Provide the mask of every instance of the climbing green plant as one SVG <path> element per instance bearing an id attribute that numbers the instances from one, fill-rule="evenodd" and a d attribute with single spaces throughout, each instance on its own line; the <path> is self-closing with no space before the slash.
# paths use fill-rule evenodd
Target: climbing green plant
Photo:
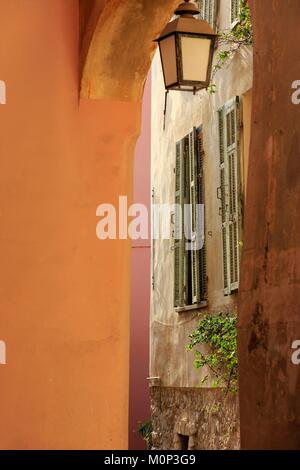
<path id="1" fill-rule="evenodd" d="M 146 442 L 147 448 L 149 450 L 151 450 L 152 446 L 152 433 L 153 429 L 152 422 L 150 421 L 144 421 L 146 422 L 141 422 L 139 423 L 138 432 L 139 436 Z"/>
<path id="2" fill-rule="evenodd" d="M 238 383 L 238 369 L 237 346 L 237 318 L 235 314 L 221 312 L 217 314 L 207 314 L 201 318 L 196 329 L 189 335 L 189 343 L 186 349 L 195 353 L 194 366 L 198 369 L 207 366 L 211 371 L 215 377 L 213 384 L 214 387 L 226 387 L 226 391 L 230 390 L 233 392 L 237 391 Z M 209 380 L 207 375 L 202 381 L 202 385 Z"/>
<path id="3" fill-rule="evenodd" d="M 213 68 L 211 83 L 208 88 L 209 93 L 216 93 L 216 85 L 213 81 L 216 74 L 237 51 L 243 46 L 251 46 L 253 43 L 253 33 L 250 8 L 248 4 L 247 0 L 240 0 L 240 10 L 238 18 L 233 27 L 229 30 L 219 32 L 218 35 L 217 44 L 218 48 L 216 62 Z"/>

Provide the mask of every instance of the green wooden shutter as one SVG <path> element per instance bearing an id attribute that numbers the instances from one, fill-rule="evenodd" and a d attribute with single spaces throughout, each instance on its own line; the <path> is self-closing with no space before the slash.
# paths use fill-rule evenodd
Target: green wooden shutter
<path id="1" fill-rule="evenodd" d="M 240 123 L 239 102 L 239 98 L 234 98 L 219 111 L 220 160 L 221 200 L 222 234 L 223 260 L 223 269 L 224 291 L 227 295 L 238 289 L 239 281 L 240 255 L 240 240 L 241 204 L 240 197 L 241 193 L 240 182 Z"/>
<path id="2" fill-rule="evenodd" d="M 223 279 L 224 293 L 229 295 L 228 261 L 228 219 L 227 214 L 228 202 L 227 204 L 228 194 L 226 185 L 227 177 L 226 170 L 225 153 L 225 149 L 226 143 L 225 139 L 224 118 L 224 107 L 219 112 L 219 134 L 220 156 L 220 177 L 221 187 L 220 185 L 221 193 L 221 206 L 222 228 L 222 247 L 223 269 Z"/>
<path id="3" fill-rule="evenodd" d="M 240 11 L 240 0 L 231 0 L 231 22 L 232 24 L 238 19 Z"/>
<path id="4" fill-rule="evenodd" d="M 180 307 L 184 306 L 185 290 L 185 270 L 184 266 L 185 260 L 185 243 L 183 226 L 184 222 L 183 217 L 184 195 L 184 174 L 185 172 L 184 167 L 185 163 L 184 154 L 184 141 L 181 141 L 176 144 L 176 157 L 175 180 L 175 204 L 181 208 L 181 214 L 175 210 L 175 230 L 174 253 L 174 307 Z"/>
<path id="5" fill-rule="evenodd" d="M 197 15 L 196 18 L 204 19 L 203 18 L 203 5 L 205 0 L 194 0 L 194 2 L 198 8 L 200 12 L 200 15 Z"/>
<path id="6" fill-rule="evenodd" d="M 206 0 L 206 1 L 208 4 L 207 21 L 209 22 L 213 29 L 215 29 L 216 25 L 216 21 L 217 5 L 216 7 L 217 0 Z"/>
<path id="7" fill-rule="evenodd" d="M 241 195 L 240 180 L 240 125 L 239 100 L 237 97 L 228 107 L 226 111 L 227 129 L 227 148 L 228 166 L 229 188 L 229 232 L 230 266 L 230 279 L 231 283 L 230 288 L 231 291 L 238 289 L 239 283 L 240 255 L 240 236 L 241 208 L 240 199 Z"/>
<path id="8" fill-rule="evenodd" d="M 184 170 L 183 183 L 183 210 L 182 208 L 183 216 L 183 299 L 184 305 L 188 305 L 190 302 L 191 281 L 190 254 L 189 250 L 187 248 L 187 243 L 191 243 L 186 237 L 184 227 L 187 221 L 185 219 L 186 214 L 185 213 L 184 206 L 190 204 L 190 141 L 189 134 L 182 139 L 183 151 L 183 166 Z"/>
<path id="9" fill-rule="evenodd" d="M 210 23 L 210 17 L 211 3 L 213 3 L 209 0 L 204 0 L 204 10 L 203 15 L 204 13 L 204 19 L 208 22 Z"/>
<path id="10" fill-rule="evenodd" d="M 198 245 L 201 241 L 202 233 L 198 233 L 200 228 L 199 213 L 197 209 L 197 204 L 204 204 L 204 185 L 203 164 L 204 152 L 203 148 L 202 131 L 194 129 L 189 135 L 189 164 L 190 178 L 189 176 L 190 192 L 191 224 L 192 238 L 191 243 L 193 247 L 190 258 L 191 266 L 192 298 L 192 303 L 197 304 L 206 299 L 206 263 L 205 242 L 201 249 L 197 249 Z"/>
<path id="11" fill-rule="evenodd" d="M 206 20 L 214 29 L 216 28 L 217 10 L 217 1 L 219 0 L 199 0 L 195 3 L 197 3 L 200 11 L 200 18 Z"/>
<path id="12" fill-rule="evenodd" d="M 175 204 L 181 208 L 182 216 L 175 211 L 175 229 L 174 258 L 174 303 L 175 307 L 182 307 L 190 303 L 197 304 L 206 299 L 206 258 L 205 245 L 200 249 L 187 250 L 186 244 L 197 244 L 202 234 L 196 233 L 199 226 L 197 204 L 204 204 L 204 187 L 203 164 L 204 152 L 203 147 L 202 132 L 194 129 L 186 137 L 176 144 L 175 192 Z M 184 228 L 185 219 L 184 214 L 184 204 L 190 204 L 191 239 L 186 239 Z"/>
<path id="13" fill-rule="evenodd" d="M 195 304 L 200 302 L 200 284 L 199 269 L 200 267 L 199 250 L 196 250 L 197 236 L 196 229 L 197 231 L 197 215 L 198 191 L 197 176 L 198 172 L 197 163 L 197 157 L 195 145 L 196 143 L 196 130 L 194 129 L 189 135 L 189 167 L 190 175 L 189 173 L 190 206 L 191 212 L 190 216 L 191 230 L 191 264 L 192 298 L 192 303 Z"/>
<path id="14" fill-rule="evenodd" d="M 202 129 L 198 129 L 196 132 L 196 138 L 197 160 L 197 167 L 198 175 L 197 173 L 198 193 L 198 203 L 205 205 L 205 192 L 204 169 L 204 153 L 203 138 Z M 207 281 L 206 258 L 206 241 L 204 235 L 204 242 L 203 247 L 199 251 L 199 268 L 200 290 L 200 301 L 205 301 L 207 297 Z"/>

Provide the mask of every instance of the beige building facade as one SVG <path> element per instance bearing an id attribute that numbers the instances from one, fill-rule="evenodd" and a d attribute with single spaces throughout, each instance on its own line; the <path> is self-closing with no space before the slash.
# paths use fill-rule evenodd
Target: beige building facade
<path id="1" fill-rule="evenodd" d="M 236 311 L 237 296 L 239 284 L 239 266 L 242 247 L 243 221 L 243 211 L 246 195 L 250 129 L 252 86 L 252 48 L 242 46 L 214 77 L 216 92 L 211 94 L 204 90 L 194 94 L 183 92 L 172 92 L 168 94 L 165 114 L 165 90 L 159 52 L 155 55 L 152 66 L 152 170 L 152 201 L 154 205 L 168 204 L 171 208 L 176 203 L 204 203 L 204 247 L 196 253 L 187 254 L 182 244 L 175 239 L 177 225 L 175 209 L 168 217 L 163 212 L 152 216 L 153 231 L 157 232 L 167 225 L 171 234 L 170 240 L 160 238 L 152 240 L 152 275 L 150 365 L 150 387 L 153 429 L 153 447 L 159 449 L 202 449 L 239 448 L 238 396 L 230 396 L 220 401 L 222 392 L 212 388 L 214 378 L 205 369 L 195 370 L 193 363 L 193 353 L 185 351 L 189 336 L 204 313 Z M 203 0 L 200 4 L 202 17 L 206 19 L 219 31 L 227 30 L 234 26 L 238 13 L 238 2 L 231 0 Z M 191 170 L 193 160 L 197 160 L 197 174 L 193 176 Z M 200 386 L 201 381 L 207 373 L 210 378 L 206 384 Z"/>

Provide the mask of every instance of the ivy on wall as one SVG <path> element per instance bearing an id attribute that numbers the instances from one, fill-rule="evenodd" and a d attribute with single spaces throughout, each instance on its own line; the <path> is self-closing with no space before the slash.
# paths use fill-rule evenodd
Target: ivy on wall
<path id="1" fill-rule="evenodd" d="M 234 55 L 242 46 L 249 46 L 253 45 L 253 33 L 250 8 L 248 4 L 247 0 L 240 0 L 240 9 L 237 21 L 230 30 L 222 31 L 218 33 L 217 45 L 218 47 L 216 63 L 213 68 L 211 83 L 208 88 L 208 93 L 216 93 L 216 86 L 213 80 L 216 74 Z"/>
<path id="2" fill-rule="evenodd" d="M 201 318 L 196 329 L 189 335 L 189 343 L 186 350 L 194 351 L 195 358 L 194 365 L 198 370 L 205 366 L 209 368 L 215 377 L 213 386 L 218 387 L 226 387 L 226 391 L 236 392 L 238 388 L 238 368 L 237 345 L 237 316 L 234 314 L 221 312 L 217 314 L 207 314 Z M 208 381 L 208 376 L 205 376 L 201 383 L 203 384 Z M 199 350 L 198 346 L 202 346 L 201 351 Z M 206 348 L 207 352 L 203 352 Z"/>

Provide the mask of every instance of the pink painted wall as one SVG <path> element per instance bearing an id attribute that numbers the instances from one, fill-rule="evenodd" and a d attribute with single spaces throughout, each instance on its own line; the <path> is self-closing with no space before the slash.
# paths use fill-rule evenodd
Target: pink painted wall
<path id="1" fill-rule="evenodd" d="M 132 242 L 131 301 L 131 336 L 130 359 L 130 385 L 129 418 L 129 450 L 145 449 L 145 445 L 142 439 L 137 436 L 138 421 L 145 421 L 150 419 L 150 406 L 148 385 L 146 380 L 148 376 L 149 358 L 149 320 L 150 298 L 150 259 L 151 253 L 150 240 L 138 240 Z M 136 147 L 134 173 L 134 202 L 146 205 L 150 216 L 151 197 L 150 176 L 151 152 L 151 78 L 149 73 L 145 88 L 143 101 L 142 122 L 141 134 Z M 150 218 L 149 220 L 149 232 L 150 230 Z"/>

